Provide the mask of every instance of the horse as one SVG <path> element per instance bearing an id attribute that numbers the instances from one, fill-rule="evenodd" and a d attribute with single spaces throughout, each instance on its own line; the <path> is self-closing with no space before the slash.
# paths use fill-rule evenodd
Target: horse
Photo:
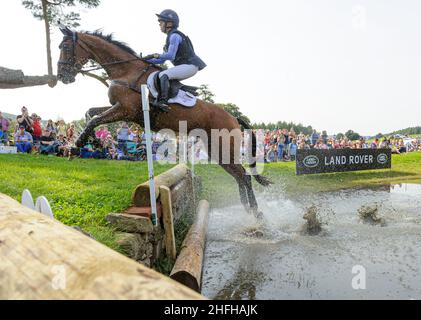
<path id="1" fill-rule="evenodd" d="M 116 40 L 110 35 L 104 35 L 101 31 L 87 32 L 77 32 L 65 27 L 59 27 L 63 35 L 63 39 L 59 47 L 60 51 L 57 76 L 58 80 L 66 84 L 73 83 L 78 73 L 83 72 L 83 67 L 88 61 L 93 60 L 105 70 L 111 82 L 108 93 L 109 99 L 112 106 L 99 108 L 87 113 L 88 123 L 76 142 L 76 147 L 82 147 L 89 138 L 94 136 L 94 129 L 99 125 L 121 121 L 129 121 L 144 126 L 141 104 L 141 97 L 140 86 L 146 83 L 149 75 L 156 71 L 163 70 L 158 66 L 148 63 L 136 54 L 127 44 Z M 209 138 L 213 129 L 233 131 L 238 130 L 241 136 L 240 124 L 246 129 L 251 129 L 249 125 L 236 118 L 217 105 L 198 99 L 196 105 L 192 108 L 186 108 L 177 104 L 170 104 L 170 110 L 167 114 L 153 109 L 150 114 L 151 120 L 151 129 L 156 132 L 163 129 L 170 129 L 178 133 L 180 120 L 187 122 L 187 132 L 197 129 L 204 130 Z M 251 175 L 255 178 L 258 183 L 264 186 L 269 186 L 273 182 L 256 172 L 252 175 L 248 174 L 246 170 L 241 163 L 234 161 L 239 153 L 240 146 L 234 142 L 235 138 L 230 137 L 230 148 L 229 161 L 222 161 L 222 153 L 211 153 L 211 141 L 208 141 L 208 155 L 236 180 L 239 190 L 241 203 L 247 211 L 251 212 L 257 217 L 261 217 L 262 213 L 258 210 L 258 206 L 252 186 Z M 253 132 L 252 137 L 252 155 L 256 155 L 256 138 Z M 256 161 L 249 166 L 255 169 Z"/>

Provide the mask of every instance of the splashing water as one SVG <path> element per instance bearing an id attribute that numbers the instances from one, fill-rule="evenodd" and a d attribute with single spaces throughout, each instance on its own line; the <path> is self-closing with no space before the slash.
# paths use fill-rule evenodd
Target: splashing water
<path id="1" fill-rule="evenodd" d="M 295 198 L 287 198 L 280 195 L 265 195 L 258 198 L 264 215 L 260 225 L 251 214 L 246 213 L 240 205 L 212 210 L 210 216 L 203 274 L 202 293 L 209 298 L 228 299 L 399 299 L 421 299 L 421 185 L 413 184 L 399 185 L 373 188 L 345 190 L 330 193 L 299 195 Z M 357 290 L 352 286 L 353 278 L 358 275 L 352 273 L 355 266 L 362 266 L 365 271 L 366 289 Z M 364 223 L 359 212 L 366 212 L 371 219 L 381 223 Z M 302 232 L 310 227 L 321 227 L 320 233 Z M 263 234 L 259 237 L 248 234 L 247 230 L 260 230 Z M 382 219 L 388 224 L 381 224 Z"/>

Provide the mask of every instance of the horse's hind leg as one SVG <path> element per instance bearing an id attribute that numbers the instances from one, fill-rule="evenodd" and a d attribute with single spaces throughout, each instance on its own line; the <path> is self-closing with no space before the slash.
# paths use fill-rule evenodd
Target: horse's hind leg
<path id="1" fill-rule="evenodd" d="M 258 205 L 254 193 L 252 186 L 251 177 L 250 175 L 247 175 L 246 171 L 241 164 L 229 164 L 225 165 L 220 165 L 235 178 L 239 186 L 240 196 L 241 201 L 243 205 L 247 211 L 251 211 L 256 217 L 261 217 L 261 213 L 258 210 Z"/>
<path id="2" fill-rule="evenodd" d="M 115 122 L 123 120 L 128 117 L 120 109 L 121 105 L 118 101 L 116 104 L 109 108 L 107 110 L 96 117 L 92 118 L 88 123 L 86 127 L 82 133 L 81 133 L 76 142 L 76 147 L 83 147 L 90 136 L 93 136 L 94 130 L 98 125 Z"/>
<path id="3" fill-rule="evenodd" d="M 87 124 L 93 117 L 102 113 L 113 107 L 111 106 L 107 106 L 109 107 L 98 107 L 90 108 L 85 114 L 85 118 Z"/>
<path id="4" fill-rule="evenodd" d="M 241 203 L 248 212 L 249 209 L 249 204 L 248 199 L 247 190 L 246 186 L 242 177 L 241 170 L 240 172 L 236 166 L 236 165 L 229 164 L 225 164 L 220 166 L 227 172 L 234 177 L 238 185 Z"/>

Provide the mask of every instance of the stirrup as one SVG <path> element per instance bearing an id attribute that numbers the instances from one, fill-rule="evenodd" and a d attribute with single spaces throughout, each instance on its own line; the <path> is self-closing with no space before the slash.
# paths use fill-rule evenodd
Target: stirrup
<path id="1" fill-rule="evenodd" d="M 169 112 L 170 110 L 170 109 L 166 101 L 160 100 L 162 101 L 154 101 L 152 104 L 154 107 L 163 112 Z"/>

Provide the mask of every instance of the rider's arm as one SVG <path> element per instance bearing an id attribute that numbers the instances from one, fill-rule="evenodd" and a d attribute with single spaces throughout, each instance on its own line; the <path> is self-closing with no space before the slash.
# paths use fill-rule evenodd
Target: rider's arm
<path id="1" fill-rule="evenodd" d="M 173 61 L 175 58 L 180 43 L 181 43 L 182 39 L 180 35 L 176 33 L 175 33 L 171 35 L 169 47 L 167 52 L 165 52 L 159 56 L 160 57 L 156 59 L 152 59 L 148 60 L 149 63 L 156 64 L 161 64 L 165 62 L 167 60 Z"/>

